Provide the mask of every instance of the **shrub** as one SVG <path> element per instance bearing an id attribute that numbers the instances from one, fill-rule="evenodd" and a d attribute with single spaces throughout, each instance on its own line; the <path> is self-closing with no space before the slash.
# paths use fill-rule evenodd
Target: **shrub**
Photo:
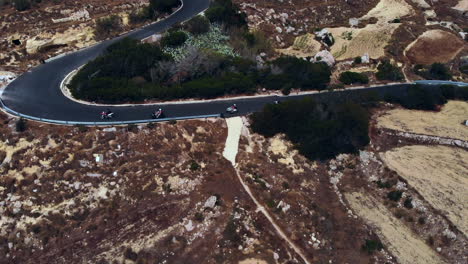
<path id="1" fill-rule="evenodd" d="M 430 68 L 429 71 L 429 75 L 431 79 L 442 80 L 450 80 L 452 77 L 451 73 L 449 71 L 444 64 L 438 63 L 433 63 Z"/>
<path id="2" fill-rule="evenodd" d="M 203 214 L 199 212 L 195 213 L 194 219 L 199 222 L 203 222 L 204 218 Z"/>
<path id="3" fill-rule="evenodd" d="M 358 57 L 355 57 L 353 61 L 355 65 L 356 64 L 361 64 L 362 62 L 362 58 L 360 56 L 356 56 Z"/>
<path id="4" fill-rule="evenodd" d="M 168 13 L 172 12 L 173 8 L 174 8 L 180 5 L 180 1 L 178 0 L 150 0 L 149 11 L 151 17 L 155 18 L 160 13 Z"/>
<path id="5" fill-rule="evenodd" d="M 76 127 L 80 133 L 84 133 L 88 131 L 88 127 L 87 127 L 83 125 L 76 125 Z"/>
<path id="6" fill-rule="evenodd" d="M 23 11 L 29 9 L 31 7 L 31 3 L 30 0 L 13 0 L 13 4 L 18 11 Z"/>
<path id="7" fill-rule="evenodd" d="M 232 243 L 237 244 L 241 242 L 241 238 L 237 232 L 237 228 L 235 223 L 233 219 L 231 219 L 227 224 L 225 229 L 223 232 L 223 234 L 224 238 L 232 242 Z"/>
<path id="8" fill-rule="evenodd" d="M 381 242 L 379 241 L 374 240 L 370 240 L 366 239 L 364 244 L 362 246 L 362 250 L 367 252 L 369 254 L 373 254 L 376 250 L 380 250 L 383 249 L 383 246 Z"/>
<path id="9" fill-rule="evenodd" d="M 396 81 L 403 80 L 404 77 L 403 74 L 399 68 L 391 64 L 389 60 L 383 60 L 378 67 L 378 71 L 376 74 L 377 79 L 381 80 L 385 80 Z"/>
<path id="10" fill-rule="evenodd" d="M 392 191 L 387 194 L 387 198 L 393 201 L 397 202 L 401 199 L 402 195 L 402 192 L 397 190 L 398 191 Z"/>
<path id="11" fill-rule="evenodd" d="M 200 167 L 200 166 L 196 161 L 192 160 L 190 164 L 190 169 L 191 171 L 195 171 L 199 169 Z"/>
<path id="12" fill-rule="evenodd" d="M 365 75 L 360 73 L 348 71 L 341 73 L 340 76 L 339 80 L 343 83 L 348 85 L 356 83 L 365 84 L 366 84 L 369 82 L 369 78 Z"/>
<path id="13" fill-rule="evenodd" d="M 413 208 L 412 199 L 411 197 L 407 197 L 404 202 L 404 206 L 409 209 L 412 209 Z"/>
<path id="14" fill-rule="evenodd" d="M 150 19 L 150 11 L 148 7 L 144 7 L 139 10 L 132 12 L 129 14 L 129 22 L 133 24 L 141 23 L 148 19 Z"/>
<path id="15" fill-rule="evenodd" d="M 187 34 L 185 32 L 181 31 L 177 31 L 173 32 L 170 32 L 165 35 L 161 40 L 161 46 L 166 47 L 176 47 L 180 46 L 185 43 L 185 42 L 188 38 Z"/>
<path id="16" fill-rule="evenodd" d="M 115 32 L 120 30 L 121 28 L 121 22 L 122 24 L 121 18 L 117 15 L 111 15 L 111 16 L 99 19 L 96 22 L 96 27 L 94 33 L 96 39 L 103 39 L 107 37 L 108 37 Z"/>
<path id="17" fill-rule="evenodd" d="M 442 96 L 442 92 L 438 89 L 431 89 L 433 90 L 424 89 L 420 86 L 415 86 L 409 87 L 407 94 L 404 98 L 399 101 L 406 108 L 410 109 L 429 110 L 436 110 L 438 105 L 442 105 L 446 103 L 446 99 Z"/>
<path id="18" fill-rule="evenodd" d="M 130 259 L 128 260 L 136 261 L 138 257 L 138 254 L 132 250 L 132 249 L 128 247 L 125 251 L 124 254 L 125 259 Z"/>
<path id="19" fill-rule="evenodd" d="M 301 153 L 310 159 L 326 159 L 331 158 L 340 153 L 355 153 L 360 148 L 368 144 L 369 140 L 368 134 L 369 118 L 367 111 L 362 107 L 353 103 L 337 104 L 318 104 L 310 98 L 307 98 L 299 100 L 289 101 L 279 104 L 274 104 L 266 105 L 261 112 L 254 113 L 251 117 L 252 125 L 252 129 L 257 133 L 270 137 L 278 133 L 284 133 L 297 147 Z"/>
<path id="20" fill-rule="evenodd" d="M 238 6 L 234 4 L 231 0 L 215 0 L 212 4 L 210 8 L 205 12 L 206 17 L 212 22 L 222 23 L 229 27 L 247 28 L 246 14 L 241 11 Z"/>
<path id="21" fill-rule="evenodd" d="M 186 27 L 187 31 L 195 35 L 198 35 L 209 32 L 210 28 L 211 25 L 209 20 L 206 17 L 199 15 L 190 20 L 186 23 Z"/>
<path id="22" fill-rule="evenodd" d="M 15 128 L 17 132 L 22 132 L 26 131 L 27 127 L 27 120 L 23 118 L 19 118 L 21 119 L 18 119 L 15 125 Z"/>

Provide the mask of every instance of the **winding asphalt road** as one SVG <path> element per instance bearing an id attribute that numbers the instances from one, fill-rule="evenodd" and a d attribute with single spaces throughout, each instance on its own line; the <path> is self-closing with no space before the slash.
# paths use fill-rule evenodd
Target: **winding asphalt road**
<path id="1" fill-rule="evenodd" d="M 1 98 L 5 106 L 19 113 L 40 118 L 68 121 L 91 122 L 100 122 L 99 113 L 109 107 L 117 116 L 111 121 L 128 121 L 149 119 L 156 106 L 152 105 L 118 106 L 106 107 L 82 104 L 69 99 L 61 92 L 60 85 L 62 81 L 70 72 L 98 56 L 110 45 L 126 37 L 141 39 L 145 38 L 157 32 L 164 31 L 172 25 L 187 20 L 209 7 L 209 0 L 185 0 L 182 8 L 168 18 L 140 29 L 130 32 L 114 39 L 105 41 L 88 48 L 66 55 L 36 67 L 20 76 L 5 88 Z M 299 95 L 285 97 L 273 96 L 236 99 L 228 100 L 178 104 L 158 104 L 157 106 L 164 109 L 167 117 L 179 117 L 218 114 L 223 112 L 227 106 L 236 103 L 239 109 L 239 114 L 244 114 L 260 110 L 264 104 L 279 100 L 297 99 L 306 95 Z M 395 86 L 384 86 L 371 88 L 381 93 L 395 92 L 406 88 L 405 84 Z M 361 92 L 352 91 L 333 93 L 333 98 L 340 97 L 355 96 Z M 312 95 L 319 99 L 331 97 L 331 92 Z"/>

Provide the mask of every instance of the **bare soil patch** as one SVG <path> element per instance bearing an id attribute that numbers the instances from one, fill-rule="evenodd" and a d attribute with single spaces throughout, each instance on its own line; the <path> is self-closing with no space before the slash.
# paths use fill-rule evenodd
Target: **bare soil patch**
<path id="1" fill-rule="evenodd" d="M 462 51 L 467 45 L 458 36 L 446 31 L 437 29 L 435 30 L 430 30 L 425 32 L 409 45 L 405 51 L 406 57 L 414 64 L 423 64 L 428 65 L 436 62 L 445 63 L 454 59 L 458 53 Z"/>
<path id="2" fill-rule="evenodd" d="M 457 139 L 468 140 L 468 127 L 462 124 L 468 117 L 468 102 L 458 101 L 449 101 L 441 110 L 440 112 L 436 112 L 409 110 L 400 108 L 390 110 L 377 119 L 378 127 L 407 132 L 430 135 Z"/>
<path id="3" fill-rule="evenodd" d="M 461 149 L 442 146 L 416 146 L 418 145 L 399 148 L 381 154 L 382 158 L 390 169 L 395 171 L 401 176 L 423 196 L 435 208 L 442 211 L 457 227 L 461 231 L 466 235 L 468 234 L 468 224 L 466 220 L 468 216 L 468 195 L 466 191 L 468 188 L 468 166 L 466 162 L 468 159 L 468 151 Z"/>

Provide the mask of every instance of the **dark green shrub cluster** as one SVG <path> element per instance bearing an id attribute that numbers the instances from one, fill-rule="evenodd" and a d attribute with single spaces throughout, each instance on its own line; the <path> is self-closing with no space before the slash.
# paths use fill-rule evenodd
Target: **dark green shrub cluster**
<path id="1" fill-rule="evenodd" d="M 325 89 L 330 81 L 331 71 L 327 64 L 319 62 L 317 63 L 313 63 L 294 57 L 280 57 L 272 62 L 272 66 L 280 70 L 280 73 L 274 74 L 270 72 L 266 73 L 264 79 L 263 77 L 260 83 L 268 89 L 275 90 L 295 88 L 299 88 L 303 90 L 309 90 L 314 89 L 321 90 Z"/>
<path id="2" fill-rule="evenodd" d="M 194 35 L 198 35 L 209 32 L 211 26 L 210 22 L 206 17 L 199 15 L 190 20 L 186 23 L 185 27 L 187 31 Z"/>
<path id="3" fill-rule="evenodd" d="M 26 131 L 27 127 L 27 120 L 23 118 L 21 118 L 17 120 L 15 124 L 15 130 L 18 132 L 22 132 Z"/>
<path id="4" fill-rule="evenodd" d="M 369 78 L 365 75 L 360 73 L 348 71 L 341 73 L 339 78 L 340 82 L 341 82 L 348 85 L 353 84 L 359 83 L 360 84 L 368 84 L 369 82 Z"/>
<path id="5" fill-rule="evenodd" d="M 96 27 L 94 33 L 96 39 L 104 39 L 110 36 L 121 29 L 121 22 L 122 24 L 121 18 L 117 15 L 111 15 L 111 16 L 103 18 L 98 19 L 96 22 Z"/>
<path id="6" fill-rule="evenodd" d="M 206 17 L 212 22 L 222 23 L 229 27 L 234 27 L 243 28 L 247 27 L 246 13 L 241 12 L 238 6 L 233 3 L 232 4 L 232 0 L 215 0 L 211 5 L 209 9 L 205 13 Z"/>
<path id="7" fill-rule="evenodd" d="M 151 10 L 147 7 L 145 7 L 138 10 L 134 11 L 129 14 L 129 22 L 133 24 L 136 24 L 141 23 L 151 18 L 150 11 Z"/>
<path id="8" fill-rule="evenodd" d="M 378 67 L 378 71 L 376 74 L 377 79 L 381 80 L 398 81 L 403 80 L 404 76 L 401 70 L 396 66 L 392 64 L 391 64 L 389 60 L 385 60 L 380 63 Z"/>
<path id="9" fill-rule="evenodd" d="M 397 191 L 392 191 L 387 194 L 387 198 L 393 201 L 398 202 L 401 198 L 403 193 L 401 192 L 403 191 L 399 191 L 395 190 Z"/>
<path id="10" fill-rule="evenodd" d="M 443 96 L 442 89 L 425 89 L 421 86 L 415 85 L 409 88 L 406 95 L 398 97 L 388 97 L 384 99 L 388 102 L 395 103 L 399 103 L 404 107 L 409 109 L 424 110 L 437 110 L 439 106 L 445 104 L 448 100 Z"/>
<path id="11" fill-rule="evenodd" d="M 30 0 L 12 0 L 14 7 L 15 5 L 16 10 L 21 11 L 27 10 L 27 9 L 31 8 L 31 4 Z"/>
<path id="12" fill-rule="evenodd" d="M 161 46 L 166 47 L 177 47 L 183 45 L 188 38 L 187 34 L 185 32 L 181 31 L 169 31 L 161 40 Z"/>
<path id="13" fill-rule="evenodd" d="M 150 0 L 149 10 L 150 16 L 154 18 L 158 16 L 158 14 L 165 13 L 171 13 L 173 9 L 177 7 L 181 4 L 180 0 Z"/>
<path id="14" fill-rule="evenodd" d="M 279 104 L 271 104 L 264 107 L 263 111 L 252 114 L 252 129 L 256 132 L 269 137 L 279 133 L 284 133 L 297 147 L 302 154 L 311 159 L 328 159 L 334 157 L 340 153 L 354 153 L 364 146 L 368 144 L 369 140 L 368 134 L 369 116 L 367 110 L 360 106 L 353 103 L 335 104 L 319 104 L 309 98 L 286 102 Z"/>
<path id="15" fill-rule="evenodd" d="M 370 240 L 366 239 L 364 244 L 362 246 L 362 250 L 368 253 L 368 254 L 372 254 L 376 251 L 383 249 L 383 246 L 381 242 L 379 241 L 374 240 Z"/>
<path id="16" fill-rule="evenodd" d="M 438 63 L 434 63 L 429 67 L 425 67 L 422 65 L 415 65 L 413 71 L 417 74 L 426 79 L 435 80 L 450 80 L 452 79 L 452 75 L 448 69 L 444 64 Z"/>

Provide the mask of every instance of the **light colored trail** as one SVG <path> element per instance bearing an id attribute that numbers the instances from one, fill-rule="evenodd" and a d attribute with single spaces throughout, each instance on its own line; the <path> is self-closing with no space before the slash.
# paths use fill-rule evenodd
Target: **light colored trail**
<path id="1" fill-rule="evenodd" d="M 242 129 L 244 125 L 241 117 L 235 117 L 231 118 L 227 118 L 226 121 L 228 128 L 228 134 L 225 145 L 225 148 L 223 152 L 223 156 L 230 161 L 234 168 L 236 172 L 238 178 L 245 191 L 246 191 L 257 207 L 257 212 L 260 211 L 268 220 L 272 225 L 281 238 L 285 240 L 288 244 L 302 259 L 306 264 L 310 264 L 300 248 L 291 240 L 275 222 L 268 211 L 260 203 L 255 197 L 249 187 L 244 181 L 240 175 L 236 162 L 236 158 L 238 151 L 239 141 Z"/>

